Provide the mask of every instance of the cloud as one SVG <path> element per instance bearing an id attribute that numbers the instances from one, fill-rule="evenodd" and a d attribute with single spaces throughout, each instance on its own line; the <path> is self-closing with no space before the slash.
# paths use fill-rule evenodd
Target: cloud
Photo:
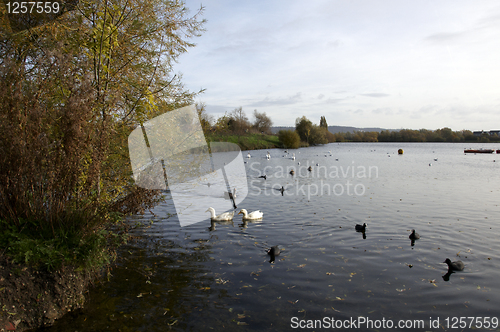
<path id="1" fill-rule="evenodd" d="M 435 105 L 426 105 L 428 106 L 424 106 L 419 109 L 418 112 L 424 114 L 430 113 L 436 111 L 437 111 L 438 107 Z"/>
<path id="2" fill-rule="evenodd" d="M 207 113 L 215 115 L 222 114 L 222 115 L 226 112 L 228 112 L 237 107 L 231 107 L 219 105 L 215 105 L 207 104 L 206 107 Z"/>
<path id="3" fill-rule="evenodd" d="M 328 98 L 325 102 L 325 103 L 330 104 L 336 104 L 344 100 L 346 98 Z"/>
<path id="4" fill-rule="evenodd" d="M 440 43 L 454 41 L 464 36 L 467 33 L 464 31 L 460 32 L 448 32 L 436 33 L 428 36 L 424 38 L 424 40 L 436 43 Z"/>
<path id="5" fill-rule="evenodd" d="M 393 113 L 393 111 L 389 108 L 378 108 L 371 111 L 371 112 L 375 114 L 379 114 L 392 115 Z"/>
<path id="6" fill-rule="evenodd" d="M 299 92 L 294 95 L 287 98 L 271 98 L 267 97 L 260 101 L 249 104 L 249 106 L 256 107 L 276 106 L 296 104 L 302 100 L 301 93 L 302 92 Z"/>
<path id="7" fill-rule="evenodd" d="M 362 96 L 377 98 L 386 97 L 390 96 L 389 94 L 381 93 L 368 93 L 364 94 L 359 94 Z"/>

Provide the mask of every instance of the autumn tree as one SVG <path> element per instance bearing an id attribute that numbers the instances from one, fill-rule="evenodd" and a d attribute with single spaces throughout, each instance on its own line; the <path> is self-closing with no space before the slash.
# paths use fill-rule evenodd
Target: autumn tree
<path id="1" fill-rule="evenodd" d="M 203 103 L 200 103 L 196 104 L 196 107 L 202 128 L 204 132 L 205 133 L 209 132 L 211 128 L 214 121 L 214 119 L 212 115 L 208 114 L 207 110 L 206 109 L 206 105 Z"/>
<path id="2" fill-rule="evenodd" d="M 127 150 L 127 138 L 131 131 L 156 115 L 191 103 L 195 93 L 186 91 L 181 82 L 181 77 L 173 72 L 173 65 L 178 57 L 194 45 L 190 40 L 201 32 L 203 21 L 199 19 L 200 11 L 191 16 L 182 2 L 163 0 L 80 0 L 76 10 L 66 13 L 53 22 L 12 34 L 8 29 L 0 31 L 0 182 L 0 219 L 11 220 L 18 226 L 21 219 L 43 221 L 43 228 L 53 231 L 64 222 L 69 222 L 76 211 L 92 215 L 84 218 L 89 222 L 107 215 L 103 212 L 113 207 L 125 213 L 155 201 L 154 197 L 134 186 Z M 137 199 L 128 199 L 135 194 Z"/>
<path id="3" fill-rule="evenodd" d="M 235 109 L 229 114 L 230 121 L 229 119 L 229 127 L 232 131 L 236 133 L 241 134 L 245 133 L 251 126 L 249 122 L 249 120 L 242 108 L 243 107 L 239 107 Z"/>
<path id="4" fill-rule="evenodd" d="M 310 131 L 308 139 L 308 143 L 312 145 L 326 144 L 328 141 L 326 137 L 326 133 L 324 129 L 317 125 L 313 124 Z"/>
<path id="5" fill-rule="evenodd" d="M 267 116 L 265 112 L 261 113 L 256 110 L 255 109 L 253 115 L 254 113 L 255 120 L 253 124 L 253 128 L 258 132 L 263 132 L 267 134 L 271 134 L 271 128 L 273 124 L 272 120 Z"/>
<path id="6" fill-rule="evenodd" d="M 278 136 L 279 140 L 283 146 L 283 147 L 288 148 L 295 149 L 299 147 L 300 145 L 300 138 L 296 131 L 292 130 L 281 130 L 278 132 Z"/>
<path id="7" fill-rule="evenodd" d="M 328 126 L 325 116 L 321 116 L 320 120 L 320 124 L 319 126 L 324 129 L 327 130 L 328 130 Z"/>
<path id="8" fill-rule="evenodd" d="M 300 117 L 302 118 L 297 118 L 295 124 L 295 129 L 299 136 L 301 140 L 308 143 L 309 141 L 309 136 L 310 136 L 313 125 L 311 121 L 304 116 Z"/>

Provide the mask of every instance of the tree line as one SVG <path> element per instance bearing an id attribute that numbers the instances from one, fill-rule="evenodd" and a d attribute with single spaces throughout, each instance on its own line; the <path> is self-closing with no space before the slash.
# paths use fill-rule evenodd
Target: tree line
<path id="1" fill-rule="evenodd" d="M 367 132 L 363 131 L 358 131 L 332 134 L 328 129 L 328 125 L 325 117 L 321 116 L 319 125 L 314 124 L 304 116 L 296 119 L 295 130 L 280 130 L 278 134 L 281 144 L 286 148 L 297 148 L 301 146 L 305 146 L 323 144 L 335 142 L 480 142 L 484 143 L 493 142 L 500 142 L 500 138 L 497 134 L 491 135 L 487 133 L 483 133 L 479 136 L 474 136 L 473 131 L 467 130 L 453 131 L 447 127 L 435 130 L 420 129 L 420 130 L 405 129 L 397 130 L 382 130 L 381 132 L 371 131 Z"/>
<path id="2" fill-rule="evenodd" d="M 196 105 L 203 131 L 207 134 L 213 133 L 220 134 L 233 134 L 240 135 L 256 133 L 271 135 L 271 128 L 273 123 L 269 116 L 267 116 L 265 112 L 259 112 L 255 109 L 253 113 L 253 121 L 250 121 L 242 107 L 239 107 L 228 113 L 227 112 L 222 116 L 216 119 L 207 112 L 205 103 L 199 103 Z"/>
<path id="3" fill-rule="evenodd" d="M 483 142 L 483 143 L 500 141 L 500 137 L 486 133 L 476 136 L 469 130 L 454 131 L 447 127 L 435 130 L 420 129 L 416 130 L 409 129 L 373 131 L 360 131 L 332 133 L 328 130 L 328 124 L 325 116 L 320 117 L 319 125 L 315 124 L 305 116 L 295 119 L 295 130 L 280 130 L 277 134 L 281 145 L 286 148 L 297 148 L 303 146 L 325 144 L 335 142 Z M 198 104 L 197 109 L 204 132 L 208 134 L 212 133 L 241 135 L 254 133 L 271 134 L 272 120 L 263 112 L 253 111 L 254 119 L 251 123 L 241 106 L 217 119 L 207 113 L 205 104 Z"/>

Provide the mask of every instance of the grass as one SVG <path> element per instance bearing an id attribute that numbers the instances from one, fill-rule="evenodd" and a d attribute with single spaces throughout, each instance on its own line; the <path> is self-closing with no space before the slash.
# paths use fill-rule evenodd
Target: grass
<path id="1" fill-rule="evenodd" d="M 229 142 L 237 144 L 242 150 L 269 149 L 274 148 L 278 148 L 282 147 L 279 141 L 278 136 L 274 135 L 258 134 L 253 133 L 251 134 L 240 135 L 232 134 L 207 134 L 207 141 L 212 142 Z"/>
<path id="2" fill-rule="evenodd" d="M 72 265 L 80 269 L 95 270 L 111 262 L 114 256 L 113 248 L 117 245 L 126 241 L 126 236 L 109 231 L 103 228 L 91 230 L 87 230 L 74 228 L 70 229 L 58 228 L 54 233 L 40 232 L 37 228 L 32 226 L 37 223 L 26 221 L 20 221 L 21 227 L 16 227 L 4 220 L 0 220 L 0 252 L 16 262 L 42 269 L 53 271 L 58 269 L 65 265 Z M 119 221 L 118 217 L 115 222 Z"/>

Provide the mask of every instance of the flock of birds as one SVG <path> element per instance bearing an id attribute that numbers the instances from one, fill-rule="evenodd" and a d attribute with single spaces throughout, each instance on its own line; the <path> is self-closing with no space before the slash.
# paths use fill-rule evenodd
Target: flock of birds
<path id="1" fill-rule="evenodd" d="M 205 212 L 211 212 L 211 221 L 232 221 L 235 212 L 226 212 L 216 216 L 215 210 L 211 207 Z M 248 213 L 246 209 L 241 209 L 238 215 L 243 214 L 242 220 L 257 220 L 262 219 L 263 213 L 259 210 Z M 452 262 L 448 257 L 444 262 L 448 265 L 448 274 L 454 271 L 462 271 L 465 267 L 464 263 L 460 261 L 456 261 Z M 267 250 L 267 252 L 271 257 L 271 261 L 274 261 L 274 257 L 280 254 L 281 251 L 278 246 L 274 246 Z M 413 229 L 409 237 L 412 246 L 414 245 L 414 241 L 420 239 L 420 235 Z M 366 222 L 362 225 L 358 224 L 355 225 L 355 231 L 363 233 L 363 237 L 365 240 Z M 271 156 L 268 150 L 265 159 L 270 160 Z M 293 176 L 296 172 L 292 169 L 289 173 Z M 258 177 L 260 178 L 267 179 L 266 174 Z M 293 153 L 290 159 L 295 160 L 295 153 Z M 326 158 L 328 155 L 333 156 L 329 150 L 328 154 L 324 154 Z M 312 172 L 312 166 L 308 166 L 308 171 Z M 282 195 L 285 190 L 283 186 L 281 189 Z M 247 158 L 251 158 L 251 154 L 247 153 Z M 287 149 L 283 153 L 288 154 Z M 434 158 L 434 161 L 438 161 L 438 158 Z M 428 166 L 433 166 L 430 162 Z M 301 165 L 299 161 L 297 165 Z M 315 166 L 319 166 L 318 162 Z M 286 155 L 282 156 L 286 158 Z M 388 154 L 389 158 L 390 154 Z"/>
<path id="2" fill-rule="evenodd" d="M 214 208 L 209 207 L 206 212 L 210 212 L 211 216 L 211 221 L 232 221 L 234 217 L 235 212 L 233 211 L 224 213 L 217 215 Z M 241 209 L 238 214 L 243 214 L 242 219 L 247 221 L 250 220 L 259 220 L 263 218 L 263 212 L 259 210 L 254 211 L 249 213 L 246 209 Z M 267 254 L 270 255 L 270 263 L 275 262 L 275 256 L 278 256 L 282 251 L 277 244 L 276 246 L 273 246 L 267 250 Z"/>
<path id="3" fill-rule="evenodd" d="M 292 160 L 296 160 L 296 157 L 294 152 L 291 156 L 288 155 L 288 151 L 286 150 L 283 152 L 286 154 L 282 156 L 285 158 L 289 157 Z M 268 150 L 265 157 L 268 161 L 269 160 L 271 159 L 271 155 L 269 151 Z M 332 156 L 334 155 L 330 152 L 332 151 L 328 151 L 326 155 L 325 153 L 325 157 Z M 250 153 L 248 153 L 246 157 L 248 159 L 250 159 L 252 157 Z M 334 160 L 338 161 L 339 159 L 337 158 Z M 318 162 L 315 166 L 319 166 Z M 298 162 L 298 165 L 300 165 L 300 162 Z M 318 155 L 317 155 L 315 156 L 320 156 Z"/>
<path id="4" fill-rule="evenodd" d="M 233 220 L 235 212 L 236 211 L 227 212 L 217 215 L 216 214 L 215 209 L 211 207 L 209 207 L 206 212 L 210 212 L 211 214 L 211 220 L 214 221 L 229 221 Z M 243 215 L 242 219 L 247 220 L 258 220 L 263 218 L 263 214 L 260 210 L 254 211 L 250 213 L 245 209 L 241 209 L 238 214 L 243 214 Z"/>
<path id="5" fill-rule="evenodd" d="M 227 212 L 217 215 L 214 208 L 209 207 L 206 212 L 210 212 L 212 221 L 231 221 L 234 217 L 235 211 Z M 259 220 L 263 218 L 263 212 L 259 210 L 254 211 L 249 213 L 246 209 L 241 209 L 238 214 L 242 214 L 242 220 Z M 454 271 L 460 271 L 464 270 L 465 264 L 460 261 L 456 261 L 452 262 L 448 257 L 444 262 L 448 265 L 448 273 L 452 273 Z M 271 262 L 274 262 L 276 256 L 277 256 L 281 253 L 281 249 L 277 246 L 274 246 L 267 250 L 267 252 L 271 257 Z M 357 232 L 362 232 L 365 239 L 365 234 L 367 226 L 365 222 L 363 225 L 359 224 L 354 225 Z M 413 229 L 409 237 L 412 242 L 412 247 L 415 240 L 420 239 L 420 235 Z"/>
<path id="6" fill-rule="evenodd" d="M 464 270 L 465 266 L 463 262 L 461 261 L 456 261 L 452 262 L 449 258 L 445 258 L 447 259 L 442 263 L 446 263 L 448 266 L 448 271 L 447 275 L 448 275 L 455 271 L 460 271 Z M 411 244 L 413 246 L 415 240 L 421 239 L 419 234 L 415 232 L 415 229 L 412 229 L 412 231 L 410 235 L 409 234 L 409 239 L 412 241 Z M 364 236 L 366 229 L 366 223 L 362 224 L 364 225 L 356 224 L 355 226 L 355 230 L 359 232 L 362 232 Z"/>

